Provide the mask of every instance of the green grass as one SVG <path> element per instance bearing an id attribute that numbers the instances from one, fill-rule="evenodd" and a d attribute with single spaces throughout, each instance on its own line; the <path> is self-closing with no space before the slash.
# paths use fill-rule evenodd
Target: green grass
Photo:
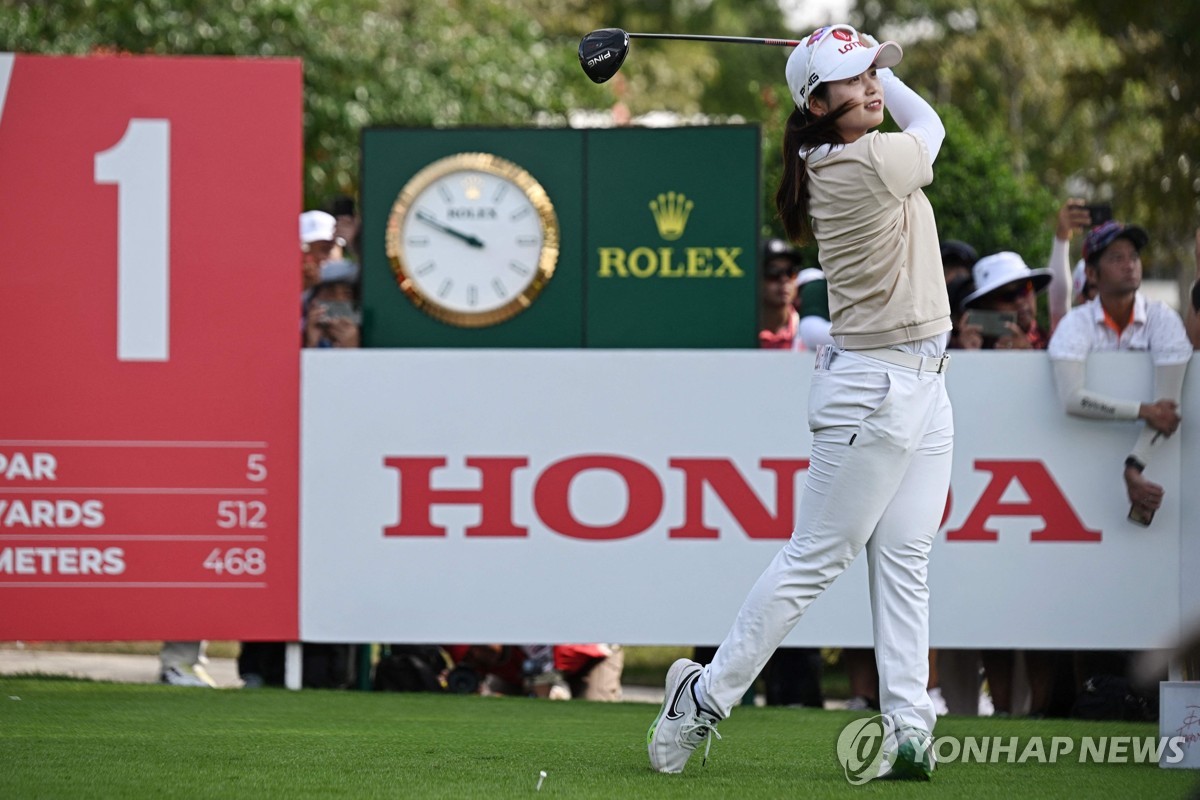
<path id="1" fill-rule="evenodd" d="M 844 778 L 833 749 L 840 729 L 857 715 L 849 712 L 744 707 L 722 725 L 706 767 L 696 757 L 683 775 L 657 775 L 648 769 L 643 735 L 657 709 L 643 704 L 599 704 L 504 698 L 286 690 L 219 691 L 0 676 L 0 798 L 119 797 L 321 798 L 328 797 L 520 797 L 533 795 L 539 770 L 549 773 L 539 797 L 753 798 L 766 797 L 1004 797 L 1184 797 L 1195 787 L 1195 773 L 1147 765 L 1047 764 L 953 764 L 939 770 L 931 784 L 876 782 L 853 788 Z M 938 723 L 939 736 L 1156 736 L 1156 725 L 1142 724 L 948 718 Z"/>

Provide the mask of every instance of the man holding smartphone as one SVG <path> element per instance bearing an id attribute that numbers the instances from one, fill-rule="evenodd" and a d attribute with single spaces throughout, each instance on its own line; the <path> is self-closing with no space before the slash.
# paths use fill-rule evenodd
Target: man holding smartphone
<path id="1" fill-rule="evenodd" d="M 304 337 L 303 346 L 327 348 L 358 348 L 361 343 L 361 313 L 358 301 L 358 266 L 352 262 L 340 260 L 327 262 L 321 266 L 319 282 L 313 286 L 304 306 Z"/>
<path id="2" fill-rule="evenodd" d="M 1005 251 L 978 259 L 972 270 L 976 289 L 964 298 L 959 342 L 963 349 L 1045 349 L 1050 338 L 1038 327 L 1036 320 L 1036 298 L 1052 280 L 1049 269 L 1030 269 L 1018 254 Z"/>
<path id="3" fill-rule="evenodd" d="M 1070 310 L 1058 326 L 1048 348 L 1059 396 L 1069 414 L 1100 420 L 1143 420 L 1146 424 L 1124 466 L 1124 479 L 1131 504 L 1130 519 L 1147 526 L 1162 503 L 1164 489 L 1143 476 L 1156 444 L 1175 432 L 1180 422 L 1178 408 L 1186 369 L 1193 351 L 1179 314 L 1160 301 L 1151 301 L 1139 292 L 1142 276 L 1140 253 L 1150 238 L 1143 228 L 1111 220 L 1092 229 L 1084 239 L 1083 254 L 1088 278 L 1098 291 L 1094 300 Z M 1091 352 L 1126 350 L 1150 352 L 1155 368 L 1155 402 L 1146 403 L 1103 396 L 1085 388 L 1087 357 Z"/>

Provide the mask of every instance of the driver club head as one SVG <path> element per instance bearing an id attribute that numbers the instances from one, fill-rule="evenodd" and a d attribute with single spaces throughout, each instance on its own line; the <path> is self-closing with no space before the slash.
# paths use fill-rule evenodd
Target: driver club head
<path id="1" fill-rule="evenodd" d="M 585 35 L 580 42 L 578 54 L 581 66 L 586 75 L 594 82 L 599 84 L 607 81 L 617 73 L 624 61 L 629 49 L 629 36 L 624 30 L 616 28 L 597 29 Z"/>

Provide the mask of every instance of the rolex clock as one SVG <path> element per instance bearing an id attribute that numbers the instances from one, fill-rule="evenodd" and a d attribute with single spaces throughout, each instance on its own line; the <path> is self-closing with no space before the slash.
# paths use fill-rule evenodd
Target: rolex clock
<path id="1" fill-rule="evenodd" d="M 491 154 L 471 152 L 447 156 L 424 167 L 406 183 L 392 206 L 386 229 L 386 251 L 401 289 L 416 306 L 437 320 L 463 327 L 484 327 L 502 322 L 530 307 L 553 274 L 559 254 L 559 228 L 554 208 L 544 189 L 529 172 L 512 162 Z"/>

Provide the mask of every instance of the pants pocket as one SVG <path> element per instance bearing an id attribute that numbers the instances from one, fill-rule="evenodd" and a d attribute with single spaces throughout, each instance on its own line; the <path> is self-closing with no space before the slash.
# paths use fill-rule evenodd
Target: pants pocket
<path id="1" fill-rule="evenodd" d="M 846 428 L 857 429 L 867 418 L 881 410 L 886 404 L 892 388 L 892 378 L 886 370 L 863 369 L 857 365 L 851 365 L 848 369 L 815 371 L 811 380 L 808 410 L 808 419 L 810 430 L 815 433 L 828 428 Z"/>

